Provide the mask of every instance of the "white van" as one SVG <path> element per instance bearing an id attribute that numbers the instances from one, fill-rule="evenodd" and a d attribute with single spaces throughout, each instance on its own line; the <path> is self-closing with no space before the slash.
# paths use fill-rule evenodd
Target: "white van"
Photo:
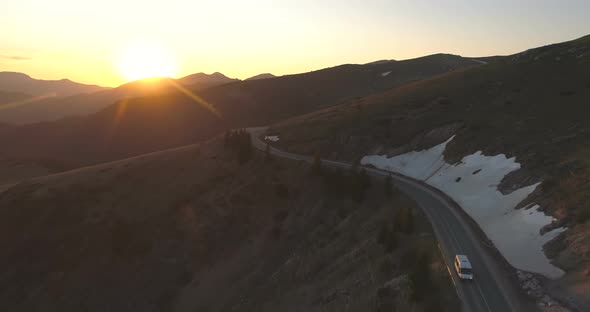
<path id="1" fill-rule="evenodd" d="M 459 254 L 455 256 L 455 260 L 454 263 L 456 271 L 458 275 L 461 279 L 467 279 L 472 280 L 473 278 L 473 273 L 471 264 L 469 260 L 466 255 L 459 255 Z"/>

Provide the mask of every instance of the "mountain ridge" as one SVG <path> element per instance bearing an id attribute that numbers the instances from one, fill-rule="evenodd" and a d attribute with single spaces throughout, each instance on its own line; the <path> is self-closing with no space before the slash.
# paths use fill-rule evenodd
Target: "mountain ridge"
<path id="1" fill-rule="evenodd" d="M 96 85 L 78 83 L 68 79 L 52 80 L 45 80 L 33 78 L 27 74 L 18 72 L 9 72 L 5 71 L 0 73 L 0 91 L 11 92 L 15 92 L 27 94 L 33 97 L 36 96 L 45 96 L 52 93 L 55 96 L 69 96 L 79 94 L 95 92 L 108 89 L 108 88 Z"/>

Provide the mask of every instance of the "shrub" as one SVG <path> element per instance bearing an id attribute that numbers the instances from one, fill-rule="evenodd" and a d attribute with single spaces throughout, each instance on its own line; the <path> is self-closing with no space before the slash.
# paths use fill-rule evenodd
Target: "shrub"
<path id="1" fill-rule="evenodd" d="M 336 196 L 345 196 L 357 202 L 362 202 L 364 199 L 364 194 L 371 184 L 371 180 L 364 168 L 358 173 L 353 173 L 349 170 L 346 174 L 337 169 L 331 170 L 326 168 L 322 170 L 322 175 L 325 188 L 327 195 Z"/>
<path id="2" fill-rule="evenodd" d="M 231 148 L 237 155 L 237 159 L 239 164 L 243 164 L 247 162 L 251 159 L 252 152 L 251 137 L 250 133 L 242 129 L 239 130 L 226 132 L 224 136 L 224 146 L 227 148 Z"/>
<path id="3" fill-rule="evenodd" d="M 286 210 L 281 210 L 277 212 L 274 217 L 275 219 L 278 223 L 282 223 L 287 217 L 288 215 L 288 211 Z"/>
<path id="4" fill-rule="evenodd" d="M 271 162 L 272 160 L 272 156 L 270 152 L 270 147 L 269 143 L 266 144 L 265 153 L 265 162 Z"/>
<path id="5" fill-rule="evenodd" d="M 413 233 L 414 229 L 414 217 L 411 208 L 407 207 L 399 207 L 394 217 L 394 224 L 395 230 L 404 233 L 409 234 Z"/>
<path id="6" fill-rule="evenodd" d="M 384 190 L 386 197 L 391 197 L 393 193 L 393 186 L 392 177 L 390 173 L 385 179 L 384 184 Z"/>
<path id="7" fill-rule="evenodd" d="M 383 223 L 378 235 L 377 239 L 377 243 L 384 247 L 386 253 L 390 253 L 395 250 L 398 246 L 398 239 L 397 234 L 391 226 L 387 223 Z"/>
<path id="8" fill-rule="evenodd" d="M 432 274 L 430 266 L 430 256 L 427 252 L 419 253 L 413 264 L 411 268 L 410 276 L 411 294 L 411 298 L 416 302 L 420 302 L 424 300 L 429 294 L 433 293 L 432 291 L 435 287 L 432 277 Z"/>
<path id="9" fill-rule="evenodd" d="M 283 199 L 287 199 L 289 196 L 289 191 L 287 186 L 281 183 L 280 183 L 275 186 L 275 191 L 278 197 Z"/>
<path id="10" fill-rule="evenodd" d="M 314 155 L 312 167 L 312 173 L 315 175 L 321 175 L 323 171 L 322 161 L 319 153 L 316 152 Z"/>

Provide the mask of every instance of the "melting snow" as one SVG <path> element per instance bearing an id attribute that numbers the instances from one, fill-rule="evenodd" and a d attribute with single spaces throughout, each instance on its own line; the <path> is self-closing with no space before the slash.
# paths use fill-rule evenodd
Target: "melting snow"
<path id="1" fill-rule="evenodd" d="M 362 157 L 361 164 L 371 164 L 378 168 L 397 172 L 421 180 L 443 191 L 457 202 L 479 225 L 507 260 L 516 268 L 542 274 L 550 278 L 557 278 L 563 275 L 563 271 L 551 264 L 543 252 L 542 246 L 566 229 L 560 228 L 541 235 L 540 229 L 553 221 L 552 217 L 546 216 L 537 205 L 528 209 L 514 209 L 516 205 L 533 192 L 540 183 L 525 187 L 505 195 L 496 188 L 507 174 L 521 167 L 513 158 L 508 158 L 504 155 L 487 156 L 479 152 L 466 156 L 458 164 L 449 164 L 444 161 L 443 152 L 452 138 L 427 150 L 408 153 L 392 157 L 375 155 Z"/>
<path id="2" fill-rule="evenodd" d="M 270 141 L 275 142 L 279 141 L 279 137 L 277 136 L 265 136 L 264 140 L 266 141 Z"/>
<path id="3" fill-rule="evenodd" d="M 476 59 L 470 59 L 473 61 L 483 64 L 489 64 L 487 62 Z"/>
<path id="4" fill-rule="evenodd" d="M 383 77 L 387 76 L 393 71 L 386 71 L 388 72 L 384 72 L 380 75 Z"/>

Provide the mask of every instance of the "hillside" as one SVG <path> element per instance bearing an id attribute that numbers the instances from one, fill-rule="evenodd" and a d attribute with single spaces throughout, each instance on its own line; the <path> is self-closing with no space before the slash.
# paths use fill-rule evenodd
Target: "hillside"
<path id="1" fill-rule="evenodd" d="M 33 97 L 50 95 L 59 97 L 75 95 L 76 94 L 97 92 L 106 88 L 94 85 L 87 85 L 74 82 L 67 79 L 57 80 L 40 80 L 32 78 L 26 74 L 10 72 L 0 72 L 0 91 L 7 92 L 15 92 L 29 95 Z"/>
<path id="2" fill-rule="evenodd" d="M 370 310 L 457 311 L 458 302 L 429 226 L 412 201 L 398 192 L 386 197 L 383 184 L 374 180 L 361 198 L 353 198 L 339 188 L 346 187 L 349 176 L 313 176 L 308 165 L 277 159 L 268 161 L 258 153 L 249 161 L 240 166 L 232 150 L 224 147 L 223 140 L 216 139 L 200 146 L 194 145 L 35 179 L 17 185 L 0 194 L 0 263 L 4 269 L 0 283 L 0 300 L 2 307 L 11 311 L 197 311 L 365 311 Z M 399 211 L 406 211 L 414 216 L 414 226 L 396 234 L 385 227 L 396 219 Z"/>
<path id="3" fill-rule="evenodd" d="M 31 124 L 0 131 L 0 145 L 6 147 L 0 153 L 12 157 L 37 157 L 48 158 L 77 165 L 91 164 L 192 143 L 209 137 L 230 127 L 240 127 L 265 124 L 358 98 L 379 90 L 391 88 L 410 82 L 460 68 L 481 65 L 470 60 L 448 55 L 435 55 L 418 59 L 374 65 L 346 65 L 304 74 L 268 79 L 232 83 L 203 90 L 187 88 L 218 110 L 219 115 L 211 113 L 196 100 L 177 90 L 166 95 L 147 96 L 119 102 L 97 113 L 84 117 L 66 119 L 50 123 Z M 152 90 L 148 80 L 145 90 Z M 128 85 L 110 91 L 124 90 Z M 106 92 L 95 96 L 104 97 Z M 156 94 L 166 93 L 155 90 Z"/>
<path id="4" fill-rule="evenodd" d="M 145 79 L 128 83 L 115 88 L 88 94 L 81 94 L 64 97 L 39 98 L 32 101 L 20 102 L 16 105 L 10 105 L 10 107 L 0 107 L 0 122 L 15 124 L 25 124 L 57 120 L 64 117 L 86 115 L 94 113 L 114 104 L 120 99 L 151 96 L 160 96 L 168 94 L 179 95 L 183 93 L 178 89 L 178 85 L 189 88 L 195 92 L 227 83 L 233 82 L 238 80 L 228 78 L 219 73 L 208 75 L 200 73 L 174 80 L 159 78 Z"/>
<path id="5" fill-rule="evenodd" d="M 360 98 L 373 93 L 397 87 L 412 82 L 428 78 L 451 71 L 468 67 L 482 65 L 471 60 L 458 56 L 443 54 L 438 54 L 419 58 L 402 61 L 363 65 L 343 65 L 303 74 L 282 76 L 274 79 L 255 80 L 213 88 L 201 93 L 202 97 L 217 107 L 231 123 L 241 126 L 258 125 L 265 125 L 272 121 L 280 120 Z"/>
<path id="6" fill-rule="evenodd" d="M 176 79 L 177 82 L 181 84 L 186 86 L 199 85 L 200 88 L 204 88 L 216 86 L 233 82 L 241 81 L 237 79 L 230 78 L 218 72 L 216 72 L 210 75 L 203 73 L 198 73 L 186 76 L 182 78 Z"/>
<path id="7" fill-rule="evenodd" d="M 255 80 L 266 79 L 274 78 L 278 77 L 270 73 L 262 73 L 264 74 L 259 74 L 246 79 L 244 80 L 246 81 Z"/>
<path id="8" fill-rule="evenodd" d="M 0 91 L 0 107 L 4 106 L 5 105 L 11 105 L 31 98 L 31 96 L 23 93 L 11 92 Z"/>
<path id="9" fill-rule="evenodd" d="M 477 158 L 484 162 L 479 166 L 502 166 L 502 162 L 513 162 L 511 171 L 490 187 L 507 196 L 514 191 L 532 187 L 534 191 L 525 201 L 518 203 L 518 207 L 537 205 L 545 213 L 557 219 L 539 230 L 544 234 L 554 229 L 565 229 L 558 237 L 545 246 L 545 253 L 555 265 L 566 271 L 566 275 L 556 281 L 545 281 L 545 287 L 561 290 L 555 295 L 565 302 L 575 300 L 575 305 L 589 307 L 587 297 L 581 289 L 587 289 L 586 273 L 590 268 L 590 254 L 587 247 L 590 240 L 590 207 L 587 200 L 590 165 L 587 158 L 590 139 L 590 125 L 586 120 L 590 95 L 590 37 L 584 37 L 577 40 L 526 51 L 509 57 L 497 59 L 484 66 L 458 71 L 431 79 L 418 82 L 349 103 L 299 117 L 275 125 L 270 133 L 281 137 L 277 143 L 280 147 L 306 154 L 318 152 L 326 158 L 353 160 L 372 155 L 388 161 L 400 161 L 399 166 L 407 166 L 438 146 L 444 151 L 443 170 L 423 177 L 435 185 L 439 175 L 468 166 Z M 460 185 L 469 178 L 455 175 L 444 181 L 445 189 L 452 188 L 448 183 Z M 479 174 L 478 168 L 472 167 L 474 176 Z"/>

